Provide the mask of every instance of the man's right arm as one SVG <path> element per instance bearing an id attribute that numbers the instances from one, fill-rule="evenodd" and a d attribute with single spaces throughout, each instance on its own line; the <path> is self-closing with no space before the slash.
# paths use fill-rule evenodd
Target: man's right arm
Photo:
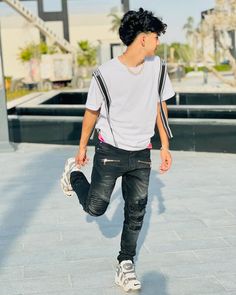
<path id="1" fill-rule="evenodd" d="M 79 150 L 76 156 L 76 164 L 79 166 L 87 164 L 88 160 L 86 153 L 87 151 L 87 145 L 93 129 L 94 127 L 100 112 L 100 110 L 96 111 L 90 110 L 91 109 L 86 109 L 85 114 L 83 119 L 82 128 L 81 138 L 80 139 Z"/>

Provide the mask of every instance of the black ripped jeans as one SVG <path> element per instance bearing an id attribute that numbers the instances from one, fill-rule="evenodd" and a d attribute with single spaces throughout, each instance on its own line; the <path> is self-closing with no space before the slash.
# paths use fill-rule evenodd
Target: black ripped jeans
<path id="1" fill-rule="evenodd" d="M 133 260 L 136 253 L 136 249 L 137 241 L 142 225 L 146 207 L 148 194 L 149 177 L 151 168 L 150 150 L 146 149 L 138 151 L 128 151 L 117 148 L 103 142 L 99 142 L 96 146 L 92 173 L 91 178 L 91 185 L 82 172 L 71 172 L 71 184 L 84 210 L 92 216 L 99 216 L 104 214 L 109 204 L 111 195 L 118 177 L 122 177 L 122 192 L 125 203 L 124 210 L 124 218 L 123 229 L 121 239 L 121 248 L 117 258 L 119 262 L 126 260 Z"/>

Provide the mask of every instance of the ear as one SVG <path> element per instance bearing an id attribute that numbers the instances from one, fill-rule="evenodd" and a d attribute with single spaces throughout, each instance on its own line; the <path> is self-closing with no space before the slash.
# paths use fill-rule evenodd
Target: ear
<path id="1" fill-rule="evenodd" d="M 140 42 L 143 48 L 144 46 L 145 48 L 146 37 L 147 36 L 143 33 L 141 33 L 140 36 Z"/>

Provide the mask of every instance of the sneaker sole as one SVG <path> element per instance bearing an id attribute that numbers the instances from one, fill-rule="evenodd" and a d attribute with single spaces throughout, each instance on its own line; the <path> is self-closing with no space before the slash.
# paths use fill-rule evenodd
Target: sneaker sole
<path id="1" fill-rule="evenodd" d="M 141 289 L 141 285 L 139 285 L 135 287 L 125 288 L 119 280 L 120 279 L 115 278 L 115 284 L 122 288 L 125 292 L 127 292 L 139 290 Z"/>
<path id="2" fill-rule="evenodd" d="M 65 166 L 62 176 L 61 181 L 60 179 L 61 188 L 63 192 L 66 197 L 71 197 L 73 195 L 74 191 L 70 189 L 69 190 L 70 182 L 68 172 L 71 171 L 72 167 L 75 166 L 74 162 L 74 158 L 69 158 L 66 163 Z"/>

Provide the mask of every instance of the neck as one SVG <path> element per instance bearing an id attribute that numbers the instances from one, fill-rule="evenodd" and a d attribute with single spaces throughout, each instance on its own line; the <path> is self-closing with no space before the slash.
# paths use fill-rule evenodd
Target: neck
<path id="1" fill-rule="evenodd" d="M 143 53 L 136 48 L 132 48 L 131 46 L 126 49 L 126 50 L 120 57 L 119 55 L 119 60 L 124 64 L 129 67 L 134 67 L 138 66 L 144 62 L 145 57 Z"/>

